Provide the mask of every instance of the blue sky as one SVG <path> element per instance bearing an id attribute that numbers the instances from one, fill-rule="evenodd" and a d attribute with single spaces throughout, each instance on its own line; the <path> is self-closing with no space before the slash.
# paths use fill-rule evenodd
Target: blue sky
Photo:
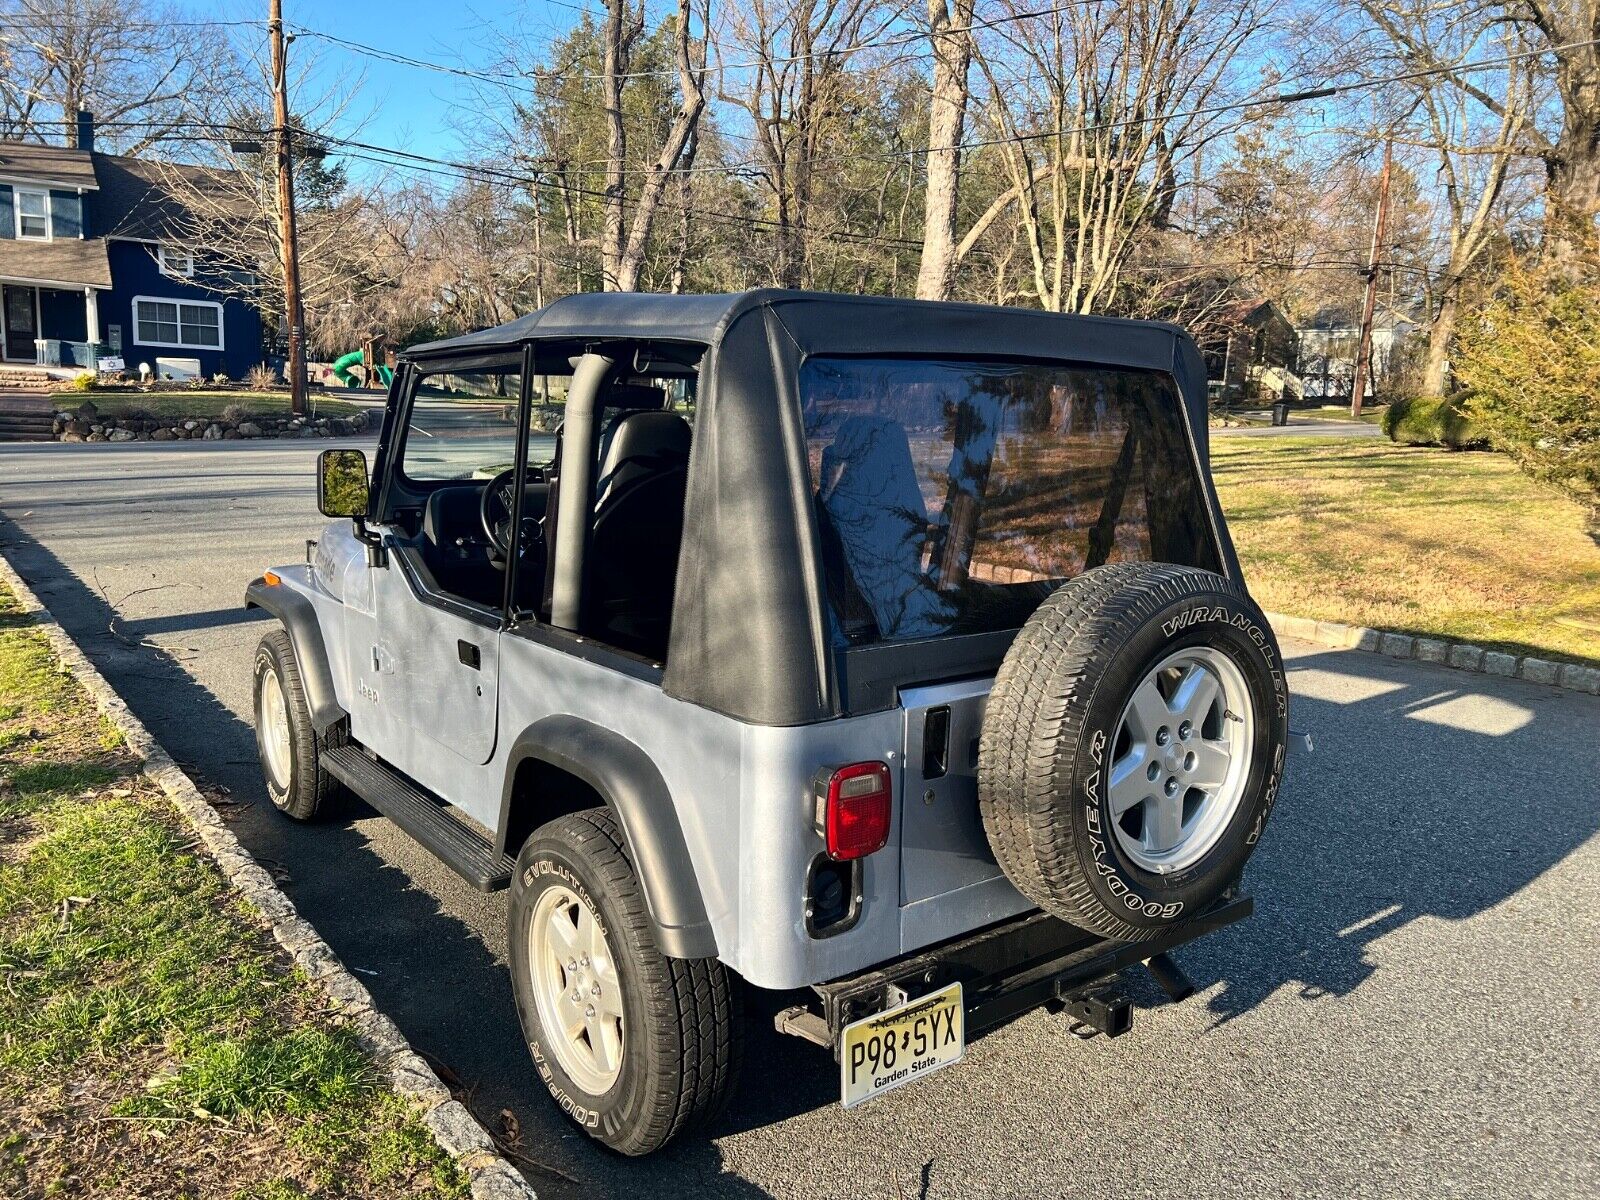
<path id="1" fill-rule="evenodd" d="M 286 24 L 318 30 L 410 56 L 467 68 L 481 68 L 494 62 L 496 44 L 515 36 L 542 45 L 580 19 L 574 5 L 546 0 L 478 0 L 470 5 L 451 4 L 446 0 L 342 0 L 337 4 L 284 0 Z M 477 85 L 469 80 L 384 61 L 308 38 L 291 45 L 291 63 L 297 53 L 315 54 L 320 74 L 331 78 L 339 72 L 358 72 L 363 82 L 351 116 L 366 119 L 358 136 L 364 141 L 437 157 L 456 158 L 465 153 L 458 131 L 464 112 L 469 116 Z"/>

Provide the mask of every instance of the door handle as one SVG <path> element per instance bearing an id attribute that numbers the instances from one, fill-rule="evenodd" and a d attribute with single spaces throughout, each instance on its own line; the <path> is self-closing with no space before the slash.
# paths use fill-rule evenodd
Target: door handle
<path id="1" fill-rule="evenodd" d="M 477 671 L 481 666 L 481 653 L 478 646 L 463 639 L 458 639 L 458 657 L 461 663 Z"/>

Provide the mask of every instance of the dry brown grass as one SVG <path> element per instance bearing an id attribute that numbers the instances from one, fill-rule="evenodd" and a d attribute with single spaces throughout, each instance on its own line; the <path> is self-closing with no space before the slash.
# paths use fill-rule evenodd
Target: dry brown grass
<path id="1" fill-rule="evenodd" d="M 1478 642 L 1514 652 L 1571 660 L 1600 660 L 1600 544 L 1589 516 L 1579 505 L 1521 475 L 1502 455 L 1395 446 L 1385 440 L 1306 438 L 1213 438 L 1211 467 L 1250 586 L 1262 606 L 1282 612 L 1411 633 Z"/>

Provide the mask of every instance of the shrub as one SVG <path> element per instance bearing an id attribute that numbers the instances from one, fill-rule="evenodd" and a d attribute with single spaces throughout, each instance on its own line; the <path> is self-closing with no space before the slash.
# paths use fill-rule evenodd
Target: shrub
<path id="1" fill-rule="evenodd" d="M 218 386 L 227 386 L 231 381 L 229 376 L 224 372 L 218 372 L 211 377 L 211 384 Z"/>
<path id="2" fill-rule="evenodd" d="M 1504 449 L 1528 474 L 1561 488 L 1593 507 L 1600 508 L 1600 369 L 1600 280 L 1592 274 L 1577 278 L 1546 268 L 1512 263 L 1493 299 L 1468 317 L 1458 335 L 1457 375 L 1473 391 L 1465 410 L 1497 448 Z"/>
<path id="3" fill-rule="evenodd" d="M 223 421 L 229 424 L 236 425 L 247 420 L 250 414 L 247 407 L 238 403 L 231 403 L 222 410 L 221 416 Z"/>
<path id="4" fill-rule="evenodd" d="M 247 386 L 253 390 L 263 391 L 272 389 L 277 383 L 277 374 L 263 362 L 250 368 L 246 376 Z"/>
<path id="5" fill-rule="evenodd" d="M 93 372 L 83 372 L 73 377 L 70 387 L 73 391 L 82 392 L 88 392 L 94 390 L 98 379 Z"/>
<path id="6" fill-rule="evenodd" d="M 1385 411 L 1382 418 L 1382 429 L 1391 439 L 1400 444 L 1442 446 L 1459 449 L 1485 446 L 1489 440 L 1483 429 L 1469 417 L 1464 407 L 1469 398 L 1465 392 L 1444 399 L 1424 397 L 1395 400 Z"/>

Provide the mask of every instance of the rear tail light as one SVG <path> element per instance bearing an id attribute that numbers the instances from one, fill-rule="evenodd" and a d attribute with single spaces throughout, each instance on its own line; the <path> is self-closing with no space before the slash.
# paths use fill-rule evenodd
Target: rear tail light
<path id="1" fill-rule="evenodd" d="M 837 861 L 858 859 L 881 849 L 888 841 L 892 814 L 892 794 L 889 768 L 884 762 L 865 762 L 848 765 L 819 775 L 816 788 L 819 826 L 825 837 L 827 855 Z"/>

